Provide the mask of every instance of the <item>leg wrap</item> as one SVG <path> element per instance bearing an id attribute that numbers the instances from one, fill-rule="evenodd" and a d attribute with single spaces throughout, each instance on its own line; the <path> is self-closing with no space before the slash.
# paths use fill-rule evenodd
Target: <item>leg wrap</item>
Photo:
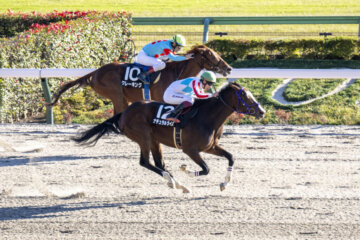
<path id="1" fill-rule="evenodd" d="M 188 175 L 191 177 L 195 177 L 199 176 L 199 171 L 188 171 Z"/>
<path id="2" fill-rule="evenodd" d="M 226 182 L 230 182 L 233 168 L 234 167 L 230 166 L 227 168 L 227 173 L 225 179 Z"/>
<path id="3" fill-rule="evenodd" d="M 163 177 L 167 180 L 170 180 L 171 178 L 170 174 L 167 172 L 163 171 L 162 173 Z"/>

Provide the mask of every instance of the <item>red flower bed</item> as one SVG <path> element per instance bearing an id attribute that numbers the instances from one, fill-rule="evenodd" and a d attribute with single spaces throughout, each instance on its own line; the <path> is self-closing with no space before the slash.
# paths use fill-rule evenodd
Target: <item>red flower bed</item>
<path id="1" fill-rule="evenodd" d="M 55 10 L 51 12 L 43 14 L 34 11 L 30 13 L 23 13 L 19 12 L 15 13 L 9 9 L 6 13 L 0 15 L 0 37 L 10 37 L 15 35 L 18 33 L 23 32 L 28 30 L 37 32 L 43 29 L 49 30 L 48 29 L 47 25 L 51 25 L 49 31 L 61 31 L 70 27 L 67 26 L 69 20 L 72 20 L 80 18 L 86 18 L 91 15 L 100 15 L 101 13 L 94 11 L 65 11 L 59 12 Z M 65 24 L 61 23 L 65 21 Z"/>

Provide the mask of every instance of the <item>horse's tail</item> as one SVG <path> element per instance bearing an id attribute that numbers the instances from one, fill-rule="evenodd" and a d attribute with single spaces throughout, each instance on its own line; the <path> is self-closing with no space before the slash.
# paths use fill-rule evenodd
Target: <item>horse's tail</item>
<path id="1" fill-rule="evenodd" d="M 54 100 L 48 105 L 53 106 L 57 103 L 57 102 L 62 94 L 69 89 L 75 86 L 77 86 L 77 88 L 82 87 L 88 86 L 90 84 L 90 80 L 94 72 L 91 72 L 91 73 L 72 81 L 70 81 L 62 85 L 59 89 L 57 94 L 55 95 L 54 96 Z"/>
<path id="2" fill-rule="evenodd" d="M 78 143 L 84 145 L 95 145 L 100 138 L 105 134 L 111 132 L 111 131 L 116 133 L 120 135 L 121 131 L 119 127 L 118 122 L 121 117 L 122 113 L 119 113 L 111 118 L 96 126 L 80 134 L 80 136 L 74 137 L 71 139 Z"/>

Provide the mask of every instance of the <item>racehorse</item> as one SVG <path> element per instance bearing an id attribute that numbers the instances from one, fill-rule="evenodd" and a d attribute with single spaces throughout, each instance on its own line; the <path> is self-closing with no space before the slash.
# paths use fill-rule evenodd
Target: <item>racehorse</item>
<path id="1" fill-rule="evenodd" d="M 230 181 L 234 160 L 231 154 L 218 145 L 219 140 L 222 134 L 225 121 L 234 111 L 260 118 L 264 116 L 265 110 L 256 101 L 251 93 L 236 83 L 229 83 L 219 91 L 218 97 L 201 100 L 196 100 L 191 109 L 198 109 L 195 117 L 189 119 L 183 128 L 180 134 L 181 145 L 182 151 L 186 154 L 197 164 L 201 167 L 202 171 L 191 171 L 187 170 L 185 165 L 180 168 L 191 177 L 206 175 L 209 173 L 209 168 L 199 153 L 202 152 L 224 157 L 228 160 L 228 165 L 227 174 L 224 182 L 220 184 L 220 189 L 224 190 L 226 186 Z M 92 128 L 73 138 L 74 141 L 87 145 L 94 144 L 106 133 L 111 132 L 122 133 L 139 145 L 141 150 L 140 159 L 140 165 L 158 174 L 168 180 L 168 185 L 173 188 L 183 189 L 183 192 L 189 192 L 189 190 L 178 182 L 165 167 L 162 151 L 160 143 L 172 147 L 178 147 L 176 141 L 174 141 L 175 135 L 174 127 L 154 125 L 153 121 L 153 117 L 159 113 L 159 109 L 163 107 L 162 103 L 151 101 L 139 101 L 132 104 L 121 113 Z M 155 165 L 151 164 L 149 160 L 150 150 L 152 153 Z"/>
<path id="2" fill-rule="evenodd" d="M 58 93 L 54 96 L 54 100 L 50 105 L 54 106 L 63 93 L 72 87 L 84 87 L 90 85 L 93 90 L 103 97 L 111 100 L 114 107 L 114 115 L 123 111 L 130 103 L 144 99 L 142 89 L 122 86 L 122 80 L 127 72 L 126 69 L 129 64 L 127 63 L 110 63 L 78 79 L 66 83 L 59 88 Z M 211 70 L 225 76 L 231 72 L 232 68 L 212 49 L 203 45 L 197 45 L 186 53 L 193 53 L 195 58 L 179 62 L 170 62 L 166 64 L 166 68 L 162 70 L 159 80 L 150 86 L 150 95 L 152 100 L 163 102 L 163 95 L 165 90 L 173 81 L 189 77 L 195 76 L 203 69 Z"/>

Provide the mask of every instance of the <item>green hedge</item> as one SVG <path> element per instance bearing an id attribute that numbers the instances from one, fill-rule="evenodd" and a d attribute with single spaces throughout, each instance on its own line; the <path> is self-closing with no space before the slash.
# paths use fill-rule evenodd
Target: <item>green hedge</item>
<path id="1" fill-rule="evenodd" d="M 360 52 L 360 40 L 349 38 L 337 38 L 319 39 L 309 39 L 287 40 L 236 40 L 220 39 L 211 41 L 206 44 L 222 55 L 226 60 L 241 59 L 273 60 L 276 59 L 342 59 L 346 60 L 355 59 L 360 59 L 359 50 Z"/>
<path id="2" fill-rule="evenodd" d="M 126 61 L 128 56 L 123 51 L 125 42 L 130 38 L 131 32 L 131 16 L 125 12 L 113 13 L 103 13 L 93 12 L 85 17 L 69 21 L 64 20 L 60 22 L 47 25 L 37 25 L 27 31 L 12 38 L 0 40 L 0 68 L 96 68 L 120 58 Z M 43 107 L 41 100 L 43 101 L 41 86 L 39 79 L 32 79 L 28 78 L 22 79 L 7 78 L 0 81 L 0 85 L 4 85 L 4 89 L 0 91 L 1 96 L 0 103 L 0 122 L 7 122 L 17 121 L 40 111 Z M 63 81 L 68 81 L 65 79 L 54 79 L 50 81 L 51 89 L 56 90 Z"/>

